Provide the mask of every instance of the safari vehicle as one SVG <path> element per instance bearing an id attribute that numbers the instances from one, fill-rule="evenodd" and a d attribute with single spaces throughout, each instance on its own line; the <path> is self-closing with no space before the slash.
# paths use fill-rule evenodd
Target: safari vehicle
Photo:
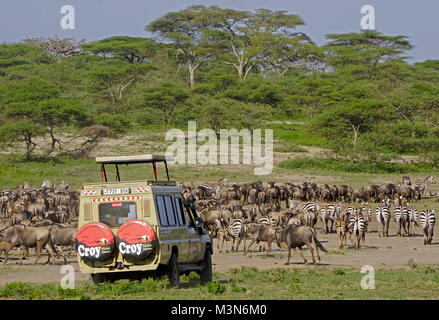
<path id="1" fill-rule="evenodd" d="M 90 274 L 93 283 L 123 278 L 141 277 L 167 274 L 172 286 L 179 287 L 180 275 L 195 271 L 200 274 L 200 280 L 202 284 L 212 280 L 212 272 L 211 255 L 213 251 L 212 240 L 201 219 L 196 212 L 193 197 L 186 201 L 175 181 L 170 181 L 167 163 L 173 159 L 164 155 L 148 155 L 105 157 L 97 157 L 96 162 L 101 165 L 101 183 L 83 185 L 80 195 L 80 208 L 78 230 L 75 240 L 78 262 L 81 272 Z M 121 182 L 120 175 L 120 165 L 152 163 L 155 180 L 145 180 Z M 167 179 L 160 181 L 157 175 L 157 163 L 164 163 Z M 107 176 L 107 165 L 115 165 L 115 181 L 109 183 Z"/>

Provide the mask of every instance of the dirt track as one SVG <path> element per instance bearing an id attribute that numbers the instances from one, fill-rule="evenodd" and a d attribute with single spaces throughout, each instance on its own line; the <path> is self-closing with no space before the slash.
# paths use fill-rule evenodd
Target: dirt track
<path id="1" fill-rule="evenodd" d="M 255 252 L 252 258 L 242 255 L 242 244 L 238 253 L 219 253 L 214 242 L 213 271 L 221 272 L 242 266 L 254 266 L 260 269 L 265 269 L 281 267 L 286 268 L 322 268 L 351 267 L 360 269 L 364 265 L 372 265 L 376 269 L 410 268 L 408 263 L 410 259 L 417 264 L 439 264 L 439 232 L 437 223 L 432 246 L 423 246 L 423 237 L 418 227 L 416 231 L 416 237 L 397 237 L 395 225 L 391 223 L 390 238 L 378 238 L 376 222 L 370 224 L 369 231 L 366 236 L 366 240 L 360 251 L 354 251 L 348 239 L 348 248 L 343 250 L 343 254 L 338 252 L 338 242 L 336 233 L 324 235 L 320 233 L 320 221 L 317 226 L 318 237 L 329 253 L 321 253 L 321 263 L 317 266 L 305 266 L 298 253 L 293 252 L 290 266 L 284 266 L 287 252 L 283 251 L 283 259 L 279 259 L 279 251 L 277 245 L 273 245 L 273 252 L 264 260 L 264 252 Z M 58 282 L 65 274 L 61 274 L 61 260 L 54 266 L 42 264 L 48 259 L 44 256 L 35 267 L 29 264 L 35 259 L 32 255 L 29 259 L 25 260 L 22 266 L 18 266 L 16 258 L 11 256 L 7 266 L 0 265 L 0 285 L 15 281 L 22 281 L 39 283 Z M 72 256 L 69 259 L 70 266 L 74 266 L 76 281 L 87 280 L 88 276 L 81 274 L 76 261 L 76 257 Z M 305 250 L 304 255 L 311 262 L 311 257 L 309 251 Z M 247 246 L 251 242 L 247 241 Z"/>

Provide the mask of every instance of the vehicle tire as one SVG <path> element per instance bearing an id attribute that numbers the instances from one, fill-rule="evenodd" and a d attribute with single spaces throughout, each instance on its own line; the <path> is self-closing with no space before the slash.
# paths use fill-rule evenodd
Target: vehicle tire
<path id="1" fill-rule="evenodd" d="M 203 269 L 200 273 L 200 281 L 201 285 L 205 285 L 208 282 L 212 282 L 212 266 L 211 253 L 209 249 L 206 249 L 206 250 L 203 262 Z"/>
<path id="2" fill-rule="evenodd" d="M 171 256 L 171 257 L 168 268 L 168 277 L 170 284 L 171 287 L 179 288 L 180 286 L 180 278 L 178 262 L 178 257 L 177 255 L 174 251 Z"/>

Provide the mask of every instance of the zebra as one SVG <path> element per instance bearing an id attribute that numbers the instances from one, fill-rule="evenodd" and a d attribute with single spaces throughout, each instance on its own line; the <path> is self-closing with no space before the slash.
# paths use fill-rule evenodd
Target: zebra
<path id="1" fill-rule="evenodd" d="M 228 227 L 225 227 L 223 239 L 222 244 L 222 249 L 224 245 L 224 240 L 226 240 L 226 252 L 228 252 L 227 248 L 228 238 L 230 235 L 232 238 L 232 253 L 234 250 L 234 245 L 237 240 L 237 244 L 235 250 L 238 251 L 239 246 L 242 239 L 244 240 L 244 251 L 246 248 L 246 238 L 247 234 L 246 225 L 246 221 L 243 219 L 235 218 L 237 219 L 233 219 Z"/>
<path id="2" fill-rule="evenodd" d="M 407 229 L 408 216 L 408 212 L 407 207 L 402 206 L 398 206 L 397 208 L 396 206 L 393 214 L 394 220 L 397 224 L 397 235 L 401 237 L 401 228 L 402 226 L 404 230 L 404 234 L 408 234 Z"/>
<path id="3" fill-rule="evenodd" d="M 347 229 L 350 230 L 351 236 L 350 234 L 350 238 L 353 233 L 355 235 L 355 239 L 354 248 L 357 250 L 361 249 L 360 248 L 360 240 L 363 240 L 363 244 L 365 240 L 365 230 L 366 226 L 365 223 L 365 219 L 361 214 L 357 213 L 356 213 L 352 215 L 351 215 L 349 220 L 349 224 Z"/>
<path id="4" fill-rule="evenodd" d="M 339 250 L 343 249 L 344 245 L 343 242 L 346 243 L 346 228 L 345 221 L 342 219 L 337 219 L 336 224 L 336 231 L 338 235 L 339 241 Z"/>
<path id="5" fill-rule="evenodd" d="M 381 206 L 377 206 L 375 211 L 377 223 L 378 225 L 378 234 L 381 238 L 381 235 L 387 237 L 388 237 L 388 234 L 390 218 L 391 214 L 390 213 L 389 206 L 385 205 L 379 205 Z"/>
<path id="6" fill-rule="evenodd" d="M 415 183 L 413 186 L 421 192 L 424 197 L 427 193 L 427 190 L 430 184 L 434 184 L 436 183 L 433 176 L 429 176 L 425 178 L 423 183 Z"/>
<path id="7" fill-rule="evenodd" d="M 433 236 L 435 222 L 436 220 L 434 210 L 425 210 L 421 212 L 420 217 L 420 224 L 423 230 L 424 234 L 424 245 L 429 244 L 431 244 Z"/>
<path id="8" fill-rule="evenodd" d="M 407 204 L 408 216 L 408 224 L 407 222 L 408 228 L 408 232 L 409 236 L 412 236 L 414 233 L 415 224 L 418 227 L 419 225 L 417 221 L 418 216 L 418 212 L 416 208 L 413 206 L 409 206 L 408 202 Z"/>
<path id="9" fill-rule="evenodd" d="M 324 205 L 324 206 L 320 208 L 318 214 L 322 223 L 323 229 L 322 227 L 322 232 L 326 233 L 332 233 L 335 220 L 335 217 L 336 209 L 335 205 Z M 329 229 L 328 224 L 329 222 L 331 226 Z"/>
<path id="10" fill-rule="evenodd" d="M 372 212 L 372 208 L 366 203 L 366 205 L 359 208 L 360 213 L 364 219 L 365 227 L 364 233 L 365 231 L 366 233 L 368 228 L 368 224 L 371 220 Z"/>
<path id="11" fill-rule="evenodd" d="M 268 215 L 264 215 L 260 217 L 258 217 L 256 219 L 256 223 L 260 224 L 264 224 L 270 226 L 274 228 L 276 227 L 276 223 L 274 219 L 274 218 L 268 216 Z"/>
<path id="12" fill-rule="evenodd" d="M 310 212 L 316 213 L 319 209 L 319 205 L 317 203 L 313 202 L 304 202 L 292 200 L 289 200 L 289 209 L 291 210 L 295 210 L 303 213 Z"/>
<path id="13" fill-rule="evenodd" d="M 228 241 L 227 236 L 227 227 L 221 227 L 216 231 L 217 243 L 217 248 L 221 254 L 223 248 L 224 242 L 224 238 L 227 242 Z M 221 249 L 219 248 L 221 241 L 223 245 Z M 227 247 L 226 250 L 227 252 Z"/>

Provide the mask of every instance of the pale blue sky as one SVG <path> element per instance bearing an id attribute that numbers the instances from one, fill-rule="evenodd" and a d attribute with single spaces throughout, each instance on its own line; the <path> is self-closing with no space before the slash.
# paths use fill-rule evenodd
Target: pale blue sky
<path id="1" fill-rule="evenodd" d="M 411 62 L 429 59 L 439 59 L 439 45 L 436 37 L 439 24 L 439 1 L 435 0 L 279 0 L 264 1 L 260 0 L 162 0 L 158 1 L 148 0 L 0 0 L 0 42 L 15 42 L 26 38 L 46 36 L 73 37 L 90 41 L 97 40 L 116 35 L 141 36 L 145 37 L 149 34 L 143 30 L 146 24 L 170 11 L 175 11 L 194 4 L 212 5 L 243 10 L 266 8 L 274 10 L 283 10 L 300 15 L 307 25 L 299 28 L 319 44 L 323 44 L 325 40 L 324 35 L 330 33 L 355 32 L 360 30 L 361 10 L 362 5 L 373 5 L 375 9 L 377 30 L 386 34 L 394 35 L 401 34 L 409 36 L 416 48 L 410 52 Z M 75 30 L 62 30 L 60 26 L 61 15 L 60 10 L 63 5 L 72 5 L 75 9 Z"/>

